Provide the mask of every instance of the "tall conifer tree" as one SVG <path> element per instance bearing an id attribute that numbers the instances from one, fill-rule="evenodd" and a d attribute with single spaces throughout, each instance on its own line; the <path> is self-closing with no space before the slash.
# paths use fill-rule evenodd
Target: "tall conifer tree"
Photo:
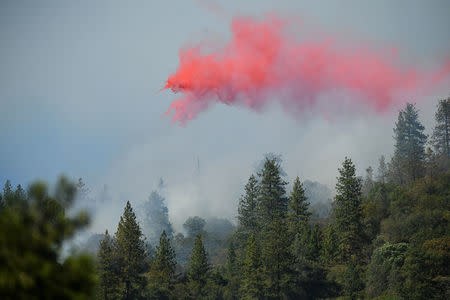
<path id="1" fill-rule="evenodd" d="M 288 204 L 285 188 L 286 183 L 282 178 L 280 172 L 280 167 L 276 160 L 266 158 L 264 167 L 258 175 L 260 176 L 258 203 L 259 204 L 261 236 L 262 261 L 264 280 L 266 287 L 266 291 L 270 298 L 278 298 L 285 297 L 289 291 L 289 287 L 292 282 L 292 271 L 291 267 L 292 261 L 292 257 L 290 249 L 290 241 L 286 219 Z"/>
<path id="2" fill-rule="evenodd" d="M 261 228 L 262 229 L 276 219 L 283 218 L 286 216 L 287 210 L 287 200 L 285 188 L 286 183 L 282 178 L 280 172 L 280 167 L 275 159 L 266 159 L 264 167 L 259 175 L 260 179 L 258 197 Z"/>
<path id="3" fill-rule="evenodd" d="M 259 247 L 254 234 L 252 233 L 249 238 L 247 245 L 245 249 L 245 257 L 243 262 L 242 271 L 242 282 L 240 292 L 241 290 L 241 299 L 248 300 L 258 300 L 263 298 L 263 284 L 261 274 L 261 262 L 260 258 L 261 254 Z"/>
<path id="4" fill-rule="evenodd" d="M 407 103 L 405 109 L 400 111 L 398 117 L 394 130 L 395 146 L 395 151 L 390 165 L 391 181 L 403 184 L 414 181 L 424 176 L 425 172 L 425 145 L 428 137 L 424 134 L 424 127 L 419 120 L 418 115 L 418 111 L 413 104 Z"/>
<path id="5" fill-rule="evenodd" d="M 146 252 L 142 233 L 140 227 L 136 221 L 136 217 L 129 201 L 127 201 L 123 214 L 120 219 L 115 237 L 115 249 L 118 259 L 120 267 L 120 271 L 119 272 L 122 283 L 122 293 L 124 299 L 136 299 L 144 289 L 145 281 L 143 274 L 147 271 Z"/>
<path id="6" fill-rule="evenodd" d="M 227 250 L 227 260 L 225 268 L 225 277 L 228 282 L 225 295 L 226 295 L 226 299 L 239 299 L 240 272 L 238 263 L 237 259 L 236 250 L 233 242 L 231 242 Z"/>
<path id="7" fill-rule="evenodd" d="M 436 112 L 435 117 L 436 125 L 435 125 L 431 139 L 432 144 L 434 148 L 434 154 L 432 157 L 428 156 L 428 168 L 435 172 L 442 172 L 450 169 L 450 96 L 449 98 L 440 100 L 438 104 L 438 108 Z"/>
<path id="8" fill-rule="evenodd" d="M 98 265 L 99 281 L 100 288 L 98 298 L 106 300 L 111 299 L 116 299 L 118 295 L 116 294 L 119 281 L 119 278 L 117 272 L 117 264 L 114 258 L 114 242 L 109 234 L 107 230 L 106 231 L 104 237 L 100 242 L 99 247 L 97 255 L 98 259 Z"/>
<path id="9" fill-rule="evenodd" d="M 292 237 L 291 240 L 293 240 L 298 233 L 303 234 L 308 226 L 309 219 L 311 214 L 308 210 L 309 204 L 307 200 L 303 186 L 298 177 L 296 177 L 293 187 L 292 191 L 289 197 L 289 201 L 288 216 L 287 214 L 288 221 L 289 231 Z"/>
<path id="10" fill-rule="evenodd" d="M 210 266 L 209 265 L 207 253 L 203 244 L 202 239 L 200 234 L 195 237 L 194 247 L 189 261 L 189 267 L 188 276 L 190 288 L 192 293 L 195 298 L 199 298 L 203 295 L 205 291 L 205 287 L 208 279 Z"/>
<path id="11" fill-rule="evenodd" d="M 286 220 L 282 218 L 275 218 L 268 226 L 261 240 L 262 248 L 262 260 L 264 280 L 266 285 L 266 293 L 270 299 L 283 299 L 288 297 L 292 285 L 295 281 L 295 277 L 292 266 L 293 260 L 291 252 Z"/>
<path id="12" fill-rule="evenodd" d="M 363 236 L 362 217 L 361 204 L 361 179 L 356 176 L 354 163 L 349 158 L 345 158 L 341 169 L 340 167 L 338 181 L 336 185 L 336 190 L 334 215 L 335 219 L 340 253 L 342 261 L 347 262 L 349 258 L 353 255 L 359 256 L 364 239 Z"/>
<path id="13" fill-rule="evenodd" d="M 156 251 L 154 260 L 151 266 L 151 269 L 149 275 L 149 284 L 150 292 L 153 298 L 162 299 L 169 299 L 170 294 L 172 287 L 175 271 L 176 263 L 175 256 L 175 252 L 171 245 L 170 240 L 165 231 L 163 231 L 160 237 L 159 245 L 156 247 Z"/>
<path id="14" fill-rule="evenodd" d="M 240 231 L 247 235 L 251 232 L 256 232 L 258 225 L 258 210 L 257 200 L 258 194 L 258 182 L 255 176 L 251 175 L 245 187 L 245 194 L 240 198 L 238 210 L 238 218 L 240 227 Z"/>

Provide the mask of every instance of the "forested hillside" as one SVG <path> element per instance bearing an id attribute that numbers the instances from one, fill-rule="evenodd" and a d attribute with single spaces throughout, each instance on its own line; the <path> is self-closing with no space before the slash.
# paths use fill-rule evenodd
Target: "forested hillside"
<path id="1" fill-rule="evenodd" d="M 146 203 L 135 207 L 132 198 L 127 202 L 115 232 L 106 232 L 92 240 L 96 247 L 95 255 L 81 254 L 61 255 L 62 245 L 90 222 L 86 213 L 75 215 L 70 211 L 78 187 L 61 178 L 53 194 L 44 183 L 35 183 L 25 190 L 19 185 L 15 189 L 7 181 L 0 196 L 0 294 L 2 299 L 295 299 L 450 299 L 450 155 L 450 98 L 438 101 L 433 132 L 427 137 L 416 106 L 409 103 L 400 111 L 393 128 L 394 142 L 393 156 L 388 160 L 381 152 L 378 166 L 368 167 L 365 174 L 357 174 L 355 165 L 350 157 L 342 158 L 341 167 L 336 171 L 337 181 L 332 202 L 330 189 L 299 177 L 287 179 L 278 156 L 268 156 L 255 174 L 249 174 L 236 213 L 238 225 L 219 217 L 206 220 L 196 216 L 186 216 L 185 234 L 175 232 L 168 219 L 170 214 L 160 193 L 154 190 Z M 292 188 L 286 190 L 290 179 Z"/>

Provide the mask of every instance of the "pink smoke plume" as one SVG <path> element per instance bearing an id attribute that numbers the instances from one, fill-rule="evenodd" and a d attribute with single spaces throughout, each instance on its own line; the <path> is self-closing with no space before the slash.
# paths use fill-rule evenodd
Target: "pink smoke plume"
<path id="1" fill-rule="evenodd" d="M 412 68 L 404 69 L 397 61 L 395 54 L 390 55 L 361 47 L 357 48 L 343 47 L 334 41 L 298 40 L 286 31 L 287 22 L 273 16 L 261 21 L 250 18 L 234 18 L 231 25 L 232 39 L 223 47 L 215 46 L 213 51 L 209 49 L 211 53 L 206 53 L 205 46 L 201 45 L 179 51 L 180 64 L 175 74 L 170 75 L 164 88 L 184 95 L 172 103 L 166 114 L 170 115 L 173 111 L 172 120 L 182 124 L 194 118 L 213 103 L 218 102 L 230 105 L 242 105 L 257 111 L 269 101 L 280 101 L 286 108 L 294 108 L 298 111 L 313 106 L 320 94 L 336 90 L 346 90 L 357 93 L 359 99 L 377 111 L 386 110 L 394 101 L 394 93 L 399 92 L 414 92 L 425 84 L 435 84 L 450 74 L 450 63 L 446 63 L 443 68 L 435 72 L 427 72 Z"/>

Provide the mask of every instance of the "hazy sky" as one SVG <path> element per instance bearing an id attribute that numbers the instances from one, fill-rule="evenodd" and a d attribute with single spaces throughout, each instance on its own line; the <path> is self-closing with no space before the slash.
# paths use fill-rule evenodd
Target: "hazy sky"
<path id="1" fill-rule="evenodd" d="M 361 173 L 369 165 L 376 166 L 379 155 L 392 153 L 392 129 L 397 113 L 396 109 L 379 116 L 363 108 L 352 108 L 340 105 L 329 105 L 330 119 L 312 111 L 297 119 L 288 116 L 276 105 L 259 114 L 242 108 L 217 105 L 182 128 L 162 116 L 175 96 L 169 92 L 157 93 L 169 75 L 177 69 L 179 48 L 208 36 L 228 37 L 230 18 L 236 15 L 260 16 L 271 12 L 298 17 L 321 31 L 344 35 L 381 47 L 398 46 L 400 58 L 408 65 L 435 66 L 450 54 L 450 1 L 260 1 L 57 1 L 0 1 L 0 183 L 10 178 L 14 184 L 25 183 L 40 178 L 53 182 L 58 175 L 63 173 L 73 178 L 83 177 L 92 190 L 107 183 L 120 205 L 127 198 L 137 203 L 145 200 L 162 176 L 167 184 L 167 200 L 172 220 L 178 227 L 187 216 L 197 214 L 203 216 L 217 215 L 228 217 L 234 215 L 241 188 L 263 154 L 269 152 L 282 153 L 285 163 L 284 167 L 290 179 L 297 175 L 334 186 L 338 167 L 346 154 L 353 159 Z M 407 95 L 400 96 L 418 104 L 424 124 L 430 129 L 437 99 L 448 96 L 450 89 L 448 84 L 428 95 L 417 98 Z M 324 102 L 347 97 L 344 92 L 324 95 Z M 118 217 L 112 212 L 109 216 L 113 224 Z M 201 168 L 196 170 L 197 160 Z"/>

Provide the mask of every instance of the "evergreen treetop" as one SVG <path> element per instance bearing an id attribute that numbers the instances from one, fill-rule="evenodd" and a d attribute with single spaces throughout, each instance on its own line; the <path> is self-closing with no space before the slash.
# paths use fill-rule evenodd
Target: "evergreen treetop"
<path id="1" fill-rule="evenodd" d="M 175 253 L 172 247 L 169 238 L 164 230 L 161 235 L 159 244 L 156 248 L 155 259 L 153 266 L 155 270 L 157 270 L 167 283 L 173 278 L 175 271 L 176 264 L 175 257 Z"/>
<path id="2" fill-rule="evenodd" d="M 294 183 L 289 199 L 288 219 L 289 229 L 291 233 L 295 236 L 296 233 L 304 231 L 304 227 L 308 225 L 309 219 L 311 214 L 308 210 L 309 204 L 302 184 L 297 176 Z"/>
<path id="3" fill-rule="evenodd" d="M 203 244 L 201 235 L 200 234 L 196 236 L 194 243 L 194 247 L 190 258 L 189 263 L 188 277 L 192 292 L 195 297 L 198 297 L 203 294 L 206 283 L 209 276 L 210 264 L 209 266 L 208 257 L 205 248 Z"/>
<path id="4" fill-rule="evenodd" d="M 146 257 L 147 258 L 142 232 L 136 220 L 136 216 L 129 201 L 127 201 L 123 215 L 121 216 L 115 236 L 116 249 L 119 259 L 121 279 L 125 285 L 123 289 L 123 297 L 126 299 L 131 299 L 137 296 L 142 289 L 143 279 L 142 274 L 146 271 L 147 265 Z"/>
<path id="5" fill-rule="evenodd" d="M 97 253 L 98 261 L 98 271 L 100 282 L 99 281 L 100 289 L 100 293 L 99 298 L 106 299 L 112 299 L 117 296 L 117 287 L 119 282 L 117 264 L 115 259 L 114 246 L 114 242 L 106 229 L 103 239 L 100 241 L 99 248 Z"/>
<path id="6" fill-rule="evenodd" d="M 241 228 L 240 229 L 245 232 L 256 232 L 258 225 L 258 191 L 258 182 L 255 176 L 252 174 L 248 180 L 247 184 L 245 186 L 245 194 L 239 199 L 238 216 L 239 224 Z"/>
<path id="7" fill-rule="evenodd" d="M 394 156 L 391 165 L 398 169 L 392 177 L 397 182 L 402 184 L 411 182 L 424 176 L 425 145 L 427 141 L 427 137 L 424 133 L 424 127 L 419 120 L 418 111 L 413 104 L 407 103 L 404 110 L 400 110 L 394 130 L 395 146 Z"/>
<path id="8" fill-rule="evenodd" d="M 353 255 L 359 255 L 363 238 L 362 214 L 361 207 L 361 179 L 356 176 L 355 166 L 351 160 L 346 157 L 341 168 L 338 169 L 340 175 L 337 179 L 336 190 L 334 215 L 337 228 L 337 233 L 339 237 L 339 246 L 341 253 L 341 258 L 346 261 Z"/>
<path id="9" fill-rule="evenodd" d="M 433 131 L 432 138 L 432 143 L 434 147 L 435 151 L 438 155 L 443 155 L 450 159 L 450 97 L 446 99 L 441 99 L 438 104 L 438 108 L 435 115 L 436 124 Z"/>
<path id="10" fill-rule="evenodd" d="M 285 188 L 286 183 L 282 178 L 280 172 L 280 167 L 275 159 L 266 159 L 263 170 L 258 174 L 260 178 L 258 198 L 260 213 L 260 220 L 262 227 L 266 226 L 277 218 L 284 218 L 287 212 L 287 200 Z"/>

